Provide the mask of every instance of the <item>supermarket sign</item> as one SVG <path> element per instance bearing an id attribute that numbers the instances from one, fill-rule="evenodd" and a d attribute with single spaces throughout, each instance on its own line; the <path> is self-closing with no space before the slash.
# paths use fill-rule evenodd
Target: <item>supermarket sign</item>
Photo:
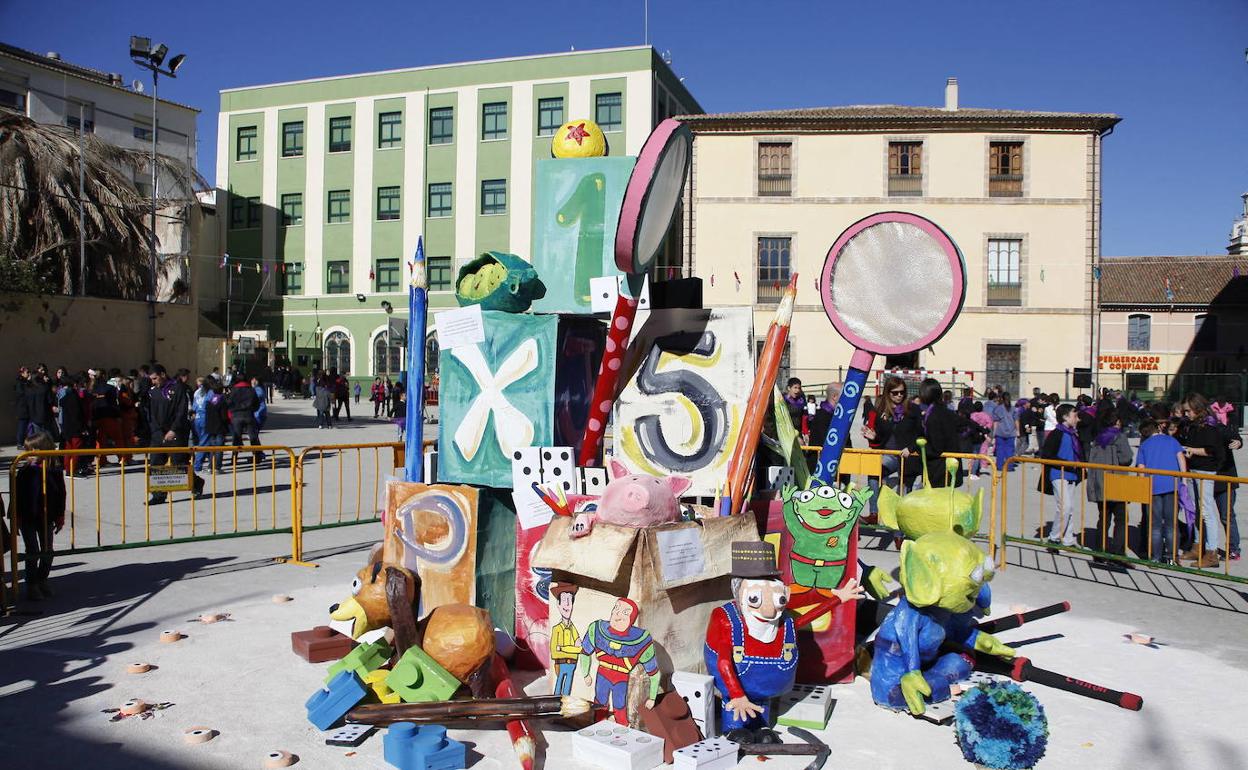
<path id="1" fill-rule="evenodd" d="M 1159 371 L 1160 356 L 1118 355 L 1103 355 L 1098 357 L 1098 369 L 1103 370 L 1140 371 Z"/>

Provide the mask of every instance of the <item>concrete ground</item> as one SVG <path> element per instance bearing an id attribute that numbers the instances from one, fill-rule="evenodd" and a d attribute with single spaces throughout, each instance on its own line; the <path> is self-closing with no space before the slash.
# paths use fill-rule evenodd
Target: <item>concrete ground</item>
<path id="1" fill-rule="evenodd" d="M 287 750 L 301 757 L 299 766 L 322 768 L 384 767 L 380 733 L 355 750 L 329 747 L 305 718 L 304 702 L 320 684 L 328 664 L 310 665 L 290 652 L 289 633 L 325 622 L 329 605 L 343 598 L 370 545 L 380 539 L 378 524 L 362 524 L 307 533 L 305 555 L 320 565 L 316 570 L 272 562 L 289 551 L 289 535 L 264 535 L 61 556 L 52 574 L 57 598 L 23 606 L 23 613 L 0 620 L 0 722 L 10 727 L 0 735 L 0 766 L 7 768 L 71 767 L 230 768 L 260 767 L 270 750 Z M 1010 547 L 1007 566 L 992 583 L 997 614 L 1069 599 L 1073 611 L 1002 634 L 1038 666 L 1143 696 L 1146 705 L 1137 713 L 1034 685 L 1024 685 L 1045 704 L 1052 735 L 1044 767 L 1135 768 L 1248 767 L 1248 737 L 1241 728 L 1243 694 L 1248 688 L 1248 590 L 1236 584 L 1144 569 L 1120 573 L 1091 568 L 1084 557 Z M 834 750 L 829 767 L 964 768 L 951 730 L 880 709 L 871 703 L 865 680 L 838 688 L 836 710 L 823 738 Z M 393 426 L 358 420 L 335 432 L 315 430 L 307 400 L 275 404 L 270 442 L 304 447 L 320 441 L 391 441 Z M 337 486 L 338 469 L 326 462 L 323 494 L 312 476 L 305 478 L 305 496 L 325 501 L 325 517 L 365 509 L 367 488 L 353 485 L 350 456 Z M 473 768 L 517 768 L 504 731 L 451 732 L 471 745 L 470 763 Z M 571 757 L 570 732 L 555 727 L 546 732 L 545 768 L 581 768 Z M 132 698 L 174 704 L 145 720 L 132 717 L 113 723 L 105 712 Z M 873 565 L 896 567 L 895 549 L 874 550 L 864 539 L 864 558 Z M 208 744 L 186 745 L 181 732 L 203 725 L 220 733 Z M 1154 635 L 1156 646 L 1134 645 L 1123 637 L 1134 630 Z M 158 642 L 161 629 L 176 629 L 186 636 L 172 645 Z M 200 613 L 229 613 L 229 620 L 209 625 L 196 622 Z M 141 660 L 156 667 L 146 674 L 126 674 L 127 665 Z M 794 758 L 766 765 L 779 770 L 806 764 Z M 118 495 L 103 494 L 102 511 L 118 503 Z M 249 495 L 271 509 L 269 492 Z M 271 602 L 278 592 L 295 597 L 289 604 Z"/>

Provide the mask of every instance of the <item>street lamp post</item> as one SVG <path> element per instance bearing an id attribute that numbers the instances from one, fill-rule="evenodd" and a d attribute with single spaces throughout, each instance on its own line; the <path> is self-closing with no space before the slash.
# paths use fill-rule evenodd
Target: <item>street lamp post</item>
<path id="1" fill-rule="evenodd" d="M 176 72 L 186 59 L 186 54 L 177 54 L 170 59 L 166 69 L 161 67 L 168 52 L 168 46 L 162 43 L 152 47 L 150 38 L 130 36 L 130 55 L 134 63 L 152 72 L 152 137 L 150 162 L 151 166 L 151 230 L 149 242 L 150 252 L 150 293 L 148 297 L 151 346 L 150 363 L 156 363 L 156 354 L 157 244 L 156 232 L 158 181 L 157 156 L 158 130 L 158 78 L 161 73 L 175 79 Z"/>

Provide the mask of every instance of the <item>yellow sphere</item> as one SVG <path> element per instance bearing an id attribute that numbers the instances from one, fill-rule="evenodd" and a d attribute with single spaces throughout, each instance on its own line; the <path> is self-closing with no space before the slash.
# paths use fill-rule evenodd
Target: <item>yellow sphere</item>
<path id="1" fill-rule="evenodd" d="M 557 158 L 578 158 L 601 157 L 607 155 L 607 140 L 602 130 L 594 121 L 587 119 L 580 119 L 567 122 L 558 129 L 552 138 L 552 155 Z"/>

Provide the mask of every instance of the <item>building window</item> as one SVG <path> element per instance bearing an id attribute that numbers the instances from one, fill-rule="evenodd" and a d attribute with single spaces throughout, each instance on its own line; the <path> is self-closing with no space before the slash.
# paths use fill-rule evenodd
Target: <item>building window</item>
<path id="1" fill-rule="evenodd" d="M 257 139 L 257 126 L 245 126 L 237 128 L 236 147 L 236 161 L 243 161 L 254 160 L 257 155 L 256 139 Z"/>
<path id="2" fill-rule="evenodd" d="M 888 168 L 889 178 L 888 194 L 896 196 L 922 196 L 922 142 L 889 142 Z"/>
<path id="3" fill-rule="evenodd" d="M 622 131 L 622 93 L 611 93 L 597 94 L 595 98 L 595 121 L 604 132 Z"/>
<path id="4" fill-rule="evenodd" d="M 758 143 L 758 195 L 763 196 L 788 196 L 792 195 L 791 182 L 791 159 L 792 143 Z"/>
<path id="5" fill-rule="evenodd" d="M 66 115 L 66 126 L 72 129 L 76 132 L 81 131 L 90 134 L 94 133 L 94 129 L 95 125 L 93 119 L 85 118 L 80 122 L 78 115 Z M 254 135 L 254 127 L 253 130 L 253 137 Z"/>
<path id="6" fill-rule="evenodd" d="M 1151 390 L 1150 383 L 1150 375 L 1147 373 L 1125 373 L 1125 389 L 1129 392 L 1141 392 Z"/>
<path id="7" fill-rule="evenodd" d="M 246 197 L 236 196 L 231 196 L 230 203 L 230 229 L 243 229 L 246 225 L 247 201 Z"/>
<path id="8" fill-rule="evenodd" d="M 433 145 L 453 143 L 453 107 L 441 107 L 429 109 L 429 144 Z"/>
<path id="9" fill-rule="evenodd" d="M 400 260 L 396 258 L 377 259 L 375 269 L 375 291 L 380 292 L 393 292 L 398 291 L 400 280 Z"/>
<path id="10" fill-rule="evenodd" d="M 563 97 L 558 97 L 538 99 L 538 136 L 553 136 L 564 121 Z"/>
<path id="11" fill-rule="evenodd" d="M 294 121 L 284 123 L 282 127 L 283 139 L 282 157 L 295 157 L 304 155 L 304 121 Z"/>
<path id="12" fill-rule="evenodd" d="M 400 186 L 395 186 L 378 187 L 377 194 L 377 219 L 381 221 L 398 220 L 400 216 Z"/>
<path id="13" fill-rule="evenodd" d="M 430 291 L 448 290 L 452 289 L 452 258 L 447 256 L 428 257 L 426 266 L 428 283 Z"/>
<path id="14" fill-rule="evenodd" d="M 303 264 L 296 262 L 284 263 L 283 273 L 282 290 L 283 295 L 295 295 L 303 293 Z"/>
<path id="15" fill-rule="evenodd" d="M 505 214 L 507 204 L 506 179 L 494 179 L 492 180 L 483 180 L 481 184 L 481 215 Z"/>
<path id="16" fill-rule="evenodd" d="M 791 237 L 759 237 L 758 242 L 758 264 L 757 301 L 761 303 L 778 303 L 790 280 L 791 258 Z"/>
<path id="17" fill-rule="evenodd" d="M 482 108 L 482 125 L 481 140 L 494 140 L 507 138 L 508 127 L 507 122 L 507 104 L 503 102 L 485 103 Z"/>
<path id="18" fill-rule="evenodd" d="M 1023 182 L 1023 142 L 991 142 L 989 152 L 989 197 L 1021 197 Z"/>
<path id="19" fill-rule="evenodd" d="M 402 139 L 402 112 L 387 112 L 379 114 L 378 123 L 378 148 L 385 148 L 397 147 L 401 145 Z"/>
<path id="20" fill-rule="evenodd" d="M 351 150 L 351 126 L 352 118 L 348 116 L 330 118 L 329 124 L 329 152 L 347 152 Z"/>
<path id="21" fill-rule="evenodd" d="M 381 376 L 394 375 L 402 372 L 402 356 L 403 348 L 401 339 L 396 335 L 382 331 L 374 338 L 373 361 L 373 376 Z"/>
<path id="22" fill-rule="evenodd" d="M 1127 348 L 1131 351 L 1150 351 L 1151 339 L 1151 316 L 1144 314 L 1131 314 L 1128 318 L 1128 325 Z"/>
<path id="23" fill-rule="evenodd" d="M 787 382 L 791 368 L 791 352 L 792 338 L 787 338 L 780 359 L 776 382 Z M 756 362 L 760 360 L 766 340 L 755 338 L 755 344 Z"/>
<path id="24" fill-rule="evenodd" d="M 149 124 L 135 124 L 132 129 L 134 138 L 145 141 L 151 141 L 153 137 L 152 130 Z"/>
<path id="25" fill-rule="evenodd" d="M 6 89 L 0 88 L 0 105 L 24 114 L 26 110 L 26 95 Z"/>
<path id="26" fill-rule="evenodd" d="M 256 196 L 245 198 L 246 204 L 246 228 L 256 228 L 261 226 L 261 211 L 260 198 Z"/>
<path id="27" fill-rule="evenodd" d="M 987 344 L 985 350 L 985 382 L 987 387 L 999 387 L 1011 394 L 1020 394 L 1021 345 Z"/>
<path id="28" fill-rule="evenodd" d="M 325 337 L 324 346 L 324 357 L 323 366 L 326 370 L 336 369 L 338 373 L 345 375 L 351 374 L 351 345 L 350 338 L 345 332 L 335 331 L 330 333 Z"/>
<path id="29" fill-rule="evenodd" d="M 349 190 L 332 190 L 328 192 L 328 214 L 327 221 L 330 223 L 341 223 L 350 221 L 351 207 L 351 194 Z"/>
<path id="30" fill-rule="evenodd" d="M 428 218 L 448 217 L 452 215 L 452 183 L 430 183 L 428 187 Z"/>
<path id="31" fill-rule="evenodd" d="M 327 268 L 326 293 L 331 294 L 344 294 L 349 292 L 350 286 L 350 261 L 328 261 Z"/>
<path id="32" fill-rule="evenodd" d="M 1021 240 L 1015 239 L 989 239 L 988 244 L 988 259 L 987 306 L 1021 306 L 1021 274 L 1020 270 Z"/>
<path id="33" fill-rule="evenodd" d="M 296 225 L 301 225 L 303 222 L 303 197 L 302 193 L 287 193 L 281 195 L 281 207 L 283 224 L 287 226 Z"/>
<path id="34" fill-rule="evenodd" d="M 1194 351 L 1208 352 L 1218 350 L 1218 339 L 1217 316 L 1212 314 L 1201 314 L 1195 316 L 1194 321 L 1195 326 L 1193 342 L 1191 348 Z"/>

